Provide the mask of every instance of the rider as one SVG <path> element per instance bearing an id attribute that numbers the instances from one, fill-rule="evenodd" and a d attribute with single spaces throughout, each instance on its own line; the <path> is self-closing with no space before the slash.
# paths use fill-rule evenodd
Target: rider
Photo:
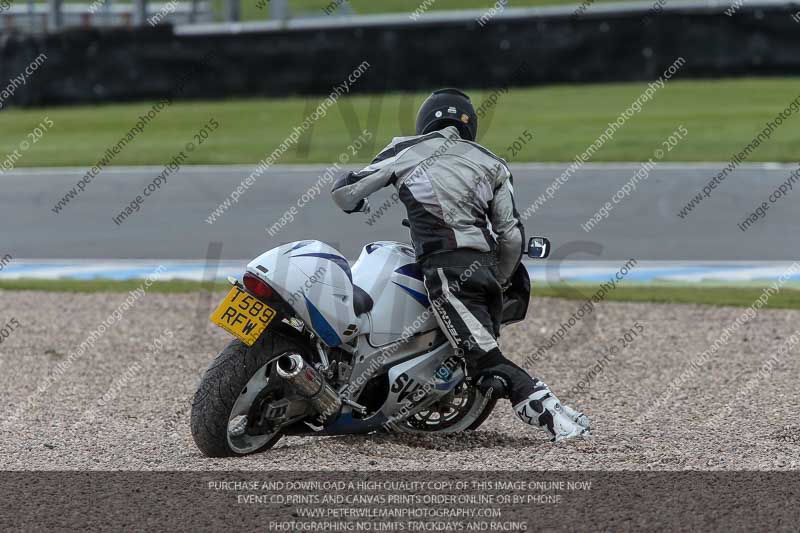
<path id="1" fill-rule="evenodd" d="M 476 142 L 477 117 L 469 97 L 457 89 L 440 89 L 430 94 L 418 111 L 415 136 L 397 137 L 364 169 L 341 176 L 332 187 L 333 200 L 346 212 L 369 212 L 367 197 L 383 187 L 393 185 L 406 208 L 417 259 L 423 270 L 425 286 L 438 322 L 457 354 L 466 356 L 468 374 L 474 375 L 484 393 L 501 395 L 510 399 L 516 414 L 523 422 L 547 428 L 554 442 L 589 434 L 589 422 L 586 416 L 561 403 L 543 382 L 533 377 L 502 354 L 497 343 L 503 306 L 503 294 L 520 262 L 524 244 L 524 230 L 514 204 L 512 176 L 506 162 Z"/>

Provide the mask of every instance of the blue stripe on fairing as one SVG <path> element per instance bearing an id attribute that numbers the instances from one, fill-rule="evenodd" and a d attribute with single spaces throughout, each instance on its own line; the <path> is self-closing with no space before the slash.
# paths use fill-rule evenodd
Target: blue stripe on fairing
<path id="1" fill-rule="evenodd" d="M 341 344 L 341 340 L 337 333 L 322 314 L 304 294 L 306 305 L 315 331 L 329 347 L 337 346 Z"/>
<path id="2" fill-rule="evenodd" d="M 339 266 L 346 274 L 352 284 L 352 274 L 350 268 L 349 262 L 343 257 L 334 254 L 322 253 L 307 253 L 305 254 L 300 254 L 291 256 L 292 258 L 301 257 L 317 257 L 330 260 Z"/>
<path id="3" fill-rule="evenodd" d="M 298 243 L 293 247 L 283 253 L 284 256 L 288 253 L 298 249 L 302 247 L 306 246 L 312 242 L 310 241 L 302 241 Z"/>
<path id="4" fill-rule="evenodd" d="M 416 300 L 424 307 L 429 307 L 430 303 L 427 295 L 417 291 L 393 281 L 393 283 L 404 290 L 409 294 Z"/>
<path id="5" fill-rule="evenodd" d="M 453 388 L 454 386 L 458 384 L 456 380 L 452 380 L 452 381 L 445 382 L 438 384 L 434 385 L 437 390 L 449 390 Z"/>
<path id="6" fill-rule="evenodd" d="M 420 267 L 418 263 L 409 263 L 396 269 L 394 272 L 416 279 L 423 282 L 423 275 Z"/>
<path id="7" fill-rule="evenodd" d="M 366 433 L 379 428 L 387 422 L 386 416 L 379 412 L 366 419 L 355 419 L 351 412 L 341 414 L 331 425 L 314 434 L 318 436 L 325 435 L 338 435 L 347 434 Z"/>

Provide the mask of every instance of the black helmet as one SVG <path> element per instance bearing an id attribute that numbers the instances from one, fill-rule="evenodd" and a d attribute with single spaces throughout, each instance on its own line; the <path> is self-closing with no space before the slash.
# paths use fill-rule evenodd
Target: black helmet
<path id="1" fill-rule="evenodd" d="M 475 141 L 477 130 L 477 116 L 469 97 L 459 90 L 451 88 L 435 90 L 423 103 L 418 112 L 416 120 L 416 134 L 421 135 L 435 131 L 451 125 L 457 127 L 461 137 L 466 140 Z"/>

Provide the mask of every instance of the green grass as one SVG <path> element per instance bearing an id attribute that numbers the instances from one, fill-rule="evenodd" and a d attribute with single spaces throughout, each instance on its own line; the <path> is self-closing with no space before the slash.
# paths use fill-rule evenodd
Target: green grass
<path id="1" fill-rule="evenodd" d="M 760 78 L 756 79 L 677 81 L 669 82 L 594 155 L 592 161 L 645 161 L 680 124 L 688 130 L 688 135 L 663 161 L 721 161 L 742 149 L 770 120 L 800 93 L 800 78 Z M 568 85 L 514 89 L 502 96 L 490 114 L 480 121 L 479 142 L 512 161 L 570 161 L 587 147 L 647 86 L 643 83 Z M 113 165 L 166 164 L 211 117 L 217 119 L 221 127 L 189 157 L 192 164 L 254 163 L 273 151 L 317 105 L 319 97 L 301 98 L 178 102 L 165 109 L 114 161 Z M 12 152 L 33 128 L 47 115 L 56 124 L 17 161 L 17 166 L 90 166 L 152 106 L 148 102 L 130 104 L 3 111 L 0 132 L 0 155 Z M 368 128 L 375 133 L 375 145 L 364 147 L 353 161 L 366 162 L 394 136 L 412 134 L 414 113 L 427 93 L 343 97 L 315 124 L 306 152 L 293 145 L 277 162 L 282 163 L 332 163 L 353 139 L 340 110 L 352 107 L 359 123 L 349 123 L 352 129 Z M 796 161 L 800 144 L 800 118 L 793 116 L 751 155 L 750 161 Z M 513 158 L 508 154 L 507 147 L 527 128 L 535 137 Z M 492 91 L 470 91 L 477 105 Z M 377 122 L 369 123 L 367 119 L 370 108 L 379 110 Z"/>
<path id="2" fill-rule="evenodd" d="M 473 9 L 489 9 L 496 5 L 497 0 L 428 0 L 427 4 L 422 0 L 351 0 L 347 2 L 351 7 L 354 14 L 401 13 L 412 13 L 418 8 L 422 11 L 435 11 Z M 330 4 L 332 0 L 290 0 L 290 8 L 298 12 L 304 12 L 309 14 L 322 13 L 324 8 Z M 562 4 L 571 4 L 576 5 L 580 4 L 580 0 L 509 0 L 506 6 L 511 8 L 518 7 L 527 7 Z"/>
<path id="3" fill-rule="evenodd" d="M 142 286 L 144 280 L 129 280 L 123 281 L 107 279 L 87 280 L 74 280 L 68 279 L 58 280 L 26 279 L 0 281 L 0 290 L 19 291 L 33 291 L 83 293 L 125 293 L 137 289 Z M 207 290 L 211 288 L 215 290 L 225 291 L 231 285 L 223 280 L 210 283 L 186 280 L 172 280 L 170 281 L 156 281 L 148 288 L 146 292 L 159 293 L 188 293 Z"/>
<path id="4" fill-rule="evenodd" d="M 714 287 L 666 284 L 642 285 L 620 286 L 605 295 L 604 301 L 646 302 L 744 307 L 749 306 L 762 295 L 762 288 L 754 285 L 746 286 L 718 286 Z M 141 286 L 142 280 L 123 281 L 107 280 L 20 280 L 0 281 L 0 290 L 23 290 L 80 293 L 91 293 L 100 292 L 123 293 L 133 290 Z M 545 286 L 534 283 L 533 293 L 535 298 L 561 298 L 573 300 L 587 300 L 598 290 L 598 286 L 593 284 L 560 284 Z M 210 284 L 202 282 L 176 280 L 156 282 L 147 290 L 153 293 L 188 293 L 211 289 L 225 291 L 229 286 L 228 282 L 221 281 Z M 800 309 L 800 289 L 783 287 L 780 292 L 771 296 L 765 308 L 780 309 Z"/>
<path id="5" fill-rule="evenodd" d="M 497 0 L 428 0 L 427 9 L 421 0 L 349 0 L 327 15 L 324 10 L 333 0 L 289 0 L 290 16 L 307 16 L 312 17 L 335 16 L 348 14 L 359 15 L 386 14 L 390 13 L 401 14 L 411 14 L 417 9 L 426 12 L 431 12 L 451 10 L 480 9 L 487 10 L 495 6 Z M 241 21 L 270 20 L 270 12 L 267 0 L 246 0 L 241 3 Z M 579 5 L 581 0 L 509 0 L 508 7 L 533 7 L 553 5 Z M 216 20 L 221 20 L 224 12 L 224 0 L 211 0 Z M 66 0 L 65 3 L 80 3 L 89 4 L 92 0 Z M 115 0 L 115 4 L 130 4 L 132 0 Z M 616 0 L 595 0 L 595 4 Z M 150 15 L 156 13 L 151 6 Z M 102 16 L 102 9 L 98 11 L 98 16 Z M 45 0 L 37 0 L 38 3 L 45 3 Z M 169 0 L 159 0 L 165 3 Z"/>
<path id="6" fill-rule="evenodd" d="M 344 3 L 327 15 L 324 10 L 333 0 L 290 0 L 289 5 L 291 16 L 335 16 L 347 14 L 362 15 L 396 13 L 411 13 L 421 5 L 423 1 L 409 0 L 353 0 Z M 495 4 L 495 1 L 481 0 L 434 0 L 430 7 L 429 11 L 473 9 L 487 9 Z M 269 7 L 257 7 L 266 5 L 266 0 L 249 0 L 241 4 L 241 16 L 243 21 L 265 20 L 269 19 Z M 518 0 L 510 3 L 515 7 L 524 7 L 575 3 L 571 0 Z M 219 14 L 223 13 L 224 0 L 213 0 L 215 13 Z"/>
<path id="7" fill-rule="evenodd" d="M 762 295 L 763 287 L 751 286 L 716 286 L 712 287 L 684 285 L 635 285 L 619 286 L 604 297 L 604 301 L 664 303 L 679 304 L 696 304 L 720 306 L 747 307 L 751 305 Z M 574 300 L 587 300 L 598 290 L 598 286 L 591 284 L 563 284 L 552 286 L 534 286 L 533 293 L 536 297 L 549 298 L 560 298 Z M 779 293 L 772 294 L 764 308 L 779 309 L 800 309 L 800 289 L 783 287 Z"/>
<path id="8" fill-rule="evenodd" d="M 487 10 L 495 6 L 497 0 L 429 0 L 427 11 L 424 7 L 423 0 L 351 0 L 332 11 L 330 15 L 326 15 L 325 8 L 334 0 L 290 0 L 289 4 L 291 16 L 335 16 L 347 14 L 361 15 L 384 14 L 390 13 L 403 14 L 410 14 L 419 8 L 421 12 L 420 20 L 428 12 L 452 10 L 479 9 Z M 269 20 L 269 7 L 263 7 L 259 10 L 259 5 L 264 6 L 267 0 L 249 0 L 241 4 L 241 16 L 243 21 Z M 580 5 L 580 0 L 510 0 L 507 7 L 531 7 L 553 5 Z M 214 9 L 218 19 L 223 11 L 224 0 L 214 0 Z M 597 3 L 610 1 L 614 0 L 597 0 Z"/>

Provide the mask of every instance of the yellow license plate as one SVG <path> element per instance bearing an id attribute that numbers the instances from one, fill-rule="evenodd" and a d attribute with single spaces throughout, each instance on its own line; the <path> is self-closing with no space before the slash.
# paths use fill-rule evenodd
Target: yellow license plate
<path id="1" fill-rule="evenodd" d="M 276 315 L 276 311 L 250 294 L 238 287 L 233 287 L 217 308 L 210 318 L 212 322 L 241 340 L 250 347 L 254 344 Z"/>

